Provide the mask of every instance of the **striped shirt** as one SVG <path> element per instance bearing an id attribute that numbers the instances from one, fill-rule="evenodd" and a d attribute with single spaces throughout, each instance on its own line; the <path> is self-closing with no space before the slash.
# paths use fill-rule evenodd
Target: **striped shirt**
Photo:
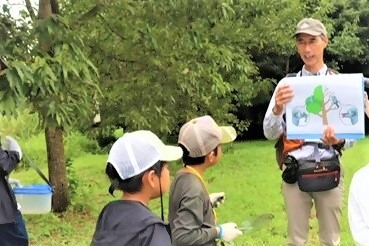
<path id="1" fill-rule="evenodd" d="M 285 126 L 285 122 L 283 116 L 285 113 L 285 108 L 283 109 L 283 113 L 279 115 L 274 115 L 272 110 L 275 104 L 275 94 L 280 85 L 279 83 L 278 83 L 271 99 L 267 110 L 264 119 L 263 124 L 264 134 L 267 139 L 271 140 L 276 139 L 284 132 Z M 298 160 L 315 160 L 314 149 L 314 145 L 305 145 L 300 148 L 289 153 L 290 154 Z M 313 74 L 306 70 L 304 66 L 300 72 L 295 76 L 322 76 L 329 75 L 329 70 L 325 64 L 322 69 L 317 73 Z M 337 152 L 332 148 L 328 149 L 319 149 L 319 155 L 320 159 L 328 159 L 333 157 Z M 345 139 L 345 144 L 344 149 L 350 148 L 355 144 L 355 140 L 351 139 Z M 322 143 L 321 139 L 316 139 L 312 140 L 309 140 L 309 142 L 313 142 Z"/>

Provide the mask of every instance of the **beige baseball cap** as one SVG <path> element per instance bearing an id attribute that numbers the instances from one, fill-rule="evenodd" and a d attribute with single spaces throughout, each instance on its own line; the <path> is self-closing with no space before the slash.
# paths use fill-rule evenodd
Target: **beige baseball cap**
<path id="1" fill-rule="evenodd" d="M 183 145 L 189 152 L 189 156 L 193 158 L 205 156 L 217 147 L 219 144 L 232 142 L 236 139 L 237 135 L 236 130 L 231 126 L 218 126 L 217 124 L 211 116 L 206 115 L 206 116 L 199 117 L 191 120 L 182 126 L 179 133 L 178 143 Z"/>
<path id="2" fill-rule="evenodd" d="M 316 19 L 310 18 L 304 18 L 297 24 L 295 33 L 294 37 L 295 36 L 301 33 L 305 33 L 314 36 L 321 36 L 319 35 L 327 36 L 327 32 L 325 27 L 322 22 Z"/>

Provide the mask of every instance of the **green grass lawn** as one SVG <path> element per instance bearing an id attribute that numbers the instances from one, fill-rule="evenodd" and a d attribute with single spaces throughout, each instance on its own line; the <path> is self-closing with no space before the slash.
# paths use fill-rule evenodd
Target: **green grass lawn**
<path id="1" fill-rule="evenodd" d="M 285 245 L 286 239 L 286 218 L 281 191 L 281 175 L 274 158 L 273 142 L 267 141 L 252 141 L 248 142 L 237 143 L 223 147 L 224 153 L 222 161 L 215 167 L 207 171 L 205 178 L 208 183 L 209 192 L 225 191 L 226 195 L 226 202 L 217 209 L 218 223 L 233 222 L 240 224 L 249 217 L 265 213 L 272 213 L 275 217 L 265 228 L 242 236 L 235 240 L 235 245 L 253 245 L 257 246 L 266 245 Z M 106 155 L 85 155 L 74 159 L 73 166 L 78 184 L 77 192 L 68 211 L 62 214 L 24 215 L 32 245 L 42 246 L 63 245 L 89 245 L 95 227 L 96 219 L 101 209 L 107 202 L 120 197 L 120 193 L 116 191 L 116 198 L 111 197 L 107 191 L 109 183 L 104 174 Z M 369 162 L 369 138 L 358 142 L 353 149 L 346 150 L 342 161 L 345 169 L 345 195 L 344 211 L 342 219 L 342 235 L 341 246 L 354 245 L 351 238 L 347 218 L 347 194 L 352 175 L 357 170 Z M 43 183 L 33 169 L 12 174 L 13 178 L 19 179 L 24 183 Z M 312 228 L 309 235 L 309 245 L 318 245 L 317 228 L 317 222 L 314 218 L 310 223 Z M 160 216 L 160 210 L 159 200 L 151 202 L 150 207 Z M 181 165 L 177 163 L 172 165 L 172 175 Z M 167 209 L 167 195 L 164 202 Z M 43 172 L 47 173 L 44 167 Z"/>

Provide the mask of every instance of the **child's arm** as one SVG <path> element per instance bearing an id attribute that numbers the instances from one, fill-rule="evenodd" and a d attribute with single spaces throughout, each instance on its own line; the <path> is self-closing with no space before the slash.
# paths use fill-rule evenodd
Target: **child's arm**
<path id="1" fill-rule="evenodd" d="M 186 195 L 181 201 L 180 208 L 176 212 L 177 216 L 175 220 L 173 221 L 171 231 L 172 229 L 172 241 L 177 245 L 203 245 L 213 241 L 217 238 L 218 232 L 215 225 L 206 224 L 204 221 L 203 206 L 204 208 L 204 201 L 201 197 L 197 196 L 190 197 Z"/>

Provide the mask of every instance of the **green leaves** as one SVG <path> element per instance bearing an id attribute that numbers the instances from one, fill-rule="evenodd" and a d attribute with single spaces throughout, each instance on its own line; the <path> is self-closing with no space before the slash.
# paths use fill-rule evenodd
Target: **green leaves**
<path id="1" fill-rule="evenodd" d="M 313 93 L 313 95 L 307 98 L 306 98 L 305 102 L 306 108 L 307 111 L 314 114 L 318 114 L 323 110 L 323 106 L 324 98 L 323 89 L 322 85 L 318 85 L 320 86 L 315 87 Z"/>
<path id="2" fill-rule="evenodd" d="M 10 42 L 6 42 L 1 47 L 8 66 L 4 74 L 1 78 L 1 95 L 2 99 L 1 108 L 10 114 L 17 107 L 18 102 L 26 102 L 30 108 L 32 108 L 39 112 L 43 126 L 62 126 L 66 129 L 74 124 L 77 117 L 79 122 L 89 122 L 89 117 L 94 110 L 95 101 L 94 96 L 100 94 L 97 79 L 97 69 L 85 54 L 84 45 L 77 33 L 73 32 L 68 25 L 68 21 L 62 17 L 53 15 L 46 19 L 35 22 L 33 27 L 29 26 L 27 31 L 34 40 L 23 47 L 23 53 L 15 52 L 13 47 L 14 43 Z M 17 35 L 22 36 L 20 30 L 15 29 L 10 31 Z"/>
<path id="3" fill-rule="evenodd" d="M 311 113 L 316 114 L 320 113 L 322 110 L 322 104 L 319 103 L 315 101 L 313 96 L 312 96 L 308 98 L 307 98 L 305 102 L 307 111 Z"/>
<path id="4" fill-rule="evenodd" d="M 313 96 L 314 101 L 318 103 L 323 103 L 324 96 L 323 91 L 323 87 L 324 86 L 320 85 L 316 87 L 315 87 L 314 91 Z"/>
<path id="5" fill-rule="evenodd" d="M 220 120 L 231 121 L 236 117 L 231 113 L 234 109 L 233 101 L 241 99 L 248 103 L 265 85 L 254 79 L 257 70 L 242 43 L 246 32 L 244 22 L 235 16 L 241 11 L 235 9 L 232 1 L 191 1 L 173 1 L 168 5 L 168 1 L 129 1 L 130 9 L 124 2 L 112 2 L 106 5 L 104 11 L 96 21 L 92 21 L 82 30 L 84 41 L 91 51 L 91 56 L 100 72 L 105 99 L 100 105 L 102 116 L 105 124 L 124 125 L 127 129 L 148 128 L 158 133 L 166 133 L 176 131 L 178 127 L 178 122 L 183 122 L 189 118 L 203 114 L 211 114 Z M 82 6 L 80 2 L 74 6 Z"/>
<path id="6" fill-rule="evenodd" d="M 69 112 L 73 115 L 88 115 L 88 105 L 93 105 L 93 98 L 99 98 L 102 111 L 103 124 L 122 125 L 128 129 L 149 128 L 158 133 L 176 131 L 179 123 L 201 114 L 211 114 L 220 121 L 234 122 L 238 110 L 242 110 L 251 105 L 268 101 L 275 81 L 287 72 L 299 70 L 301 64 L 297 62 L 295 40 L 291 38 L 296 24 L 301 18 L 312 15 L 323 20 L 332 35 L 329 53 L 347 60 L 356 57 L 363 59 L 367 54 L 367 44 L 358 35 L 365 34 L 365 17 L 363 1 L 332 1 L 255 0 L 243 1 L 221 0 L 187 1 L 183 0 L 129 1 L 106 1 L 97 3 L 83 0 L 79 1 L 61 1 L 64 17 L 54 16 L 44 21 L 36 21 L 32 29 L 25 25 L 26 32 L 14 31 L 9 34 L 9 29 L 0 27 L 0 39 L 8 34 L 10 43 L 4 53 L 0 42 L 0 53 L 5 54 L 9 61 L 23 60 L 36 76 L 28 86 L 16 89 L 26 95 L 30 95 L 32 104 L 46 112 L 53 111 L 58 117 L 57 122 L 70 121 Z M 22 69 L 10 75 L 13 86 L 16 80 L 26 81 L 27 73 Z M 320 94 L 317 90 L 309 107 L 315 112 L 319 110 Z M 53 100 L 64 109 L 55 106 L 50 110 L 45 109 Z M 263 117 L 263 112 L 258 116 L 251 110 L 247 113 L 259 120 Z M 101 84 L 103 97 L 98 87 L 97 79 Z M 244 127 L 248 122 L 239 122 L 239 127 Z M 95 10 L 84 17 L 85 11 Z M 78 21 L 78 27 L 69 25 Z M 353 17 L 359 13 L 362 19 Z M 26 46 L 30 52 L 22 52 Z M 79 22 L 81 15 L 85 21 Z"/>

